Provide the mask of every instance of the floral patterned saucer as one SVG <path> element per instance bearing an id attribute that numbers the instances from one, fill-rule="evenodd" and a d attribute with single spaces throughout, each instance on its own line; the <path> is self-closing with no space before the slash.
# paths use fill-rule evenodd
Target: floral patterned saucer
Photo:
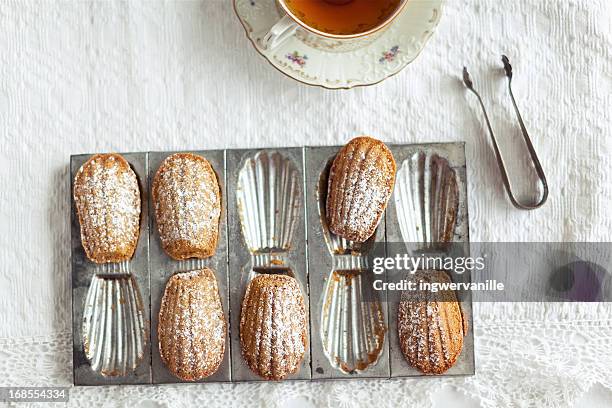
<path id="1" fill-rule="evenodd" d="M 321 44 L 311 40 L 308 33 L 302 29 L 274 49 L 264 49 L 261 45 L 261 40 L 269 30 L 282 16 L 274 0 L 234 0 L 234 8 L 256 50 L 261 54 L 278 70 L 296 80 L 306 84 L 320 86 L 331 89 L 344 89 L 375 84 L 397 73 L 416 58 L 431 36 L 441 17 L 443 0 L 409 0 L 403 11 L 392 24 L 369 44 L 356 50 L 343 50 L 330 51 L 330 44 Z"/>

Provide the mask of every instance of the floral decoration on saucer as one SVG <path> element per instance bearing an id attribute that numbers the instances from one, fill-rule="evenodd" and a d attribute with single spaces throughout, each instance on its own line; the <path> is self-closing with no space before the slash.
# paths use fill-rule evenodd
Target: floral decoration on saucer
<path id="1" fill-rule="evenodd" d="M 399 72 L 417 57 L 433 33 L 442 15 L 443 0 L 410 0 L 400 15 L 381 34 L 377 36 L 366 46 L 353 50 L 343 50 L 339 44 L 336 50 L 332 41 L 322 44 L 311 36 L 306 30 L 299 28 L 293 35 L 274 49 L 264 49 L 261 45 L 261 40 L 269 30 L 282 16 L 275 0 L 233 0 L 235 10 L 256 50 L 281 72 L 302 83 L 333 89 L 344 89 L 375 84 Z"/>

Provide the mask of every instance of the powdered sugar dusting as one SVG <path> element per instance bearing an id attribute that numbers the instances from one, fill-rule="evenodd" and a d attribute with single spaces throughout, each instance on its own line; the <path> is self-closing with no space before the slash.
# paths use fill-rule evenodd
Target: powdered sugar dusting
<path id="1" fill-rule="evenodd" d="M 463 322 L 459 304 L 454 293 L 450 292 L 442 295 L 438 294 L 434 299 L 429 292 L 419 291 L 413 293 L 403 292 L 398 311 L 398 328 L 401 349 L 406 359 L 411 365 L 428 374 L 442 374 L 454 365 L 462 349 L 464 332 Z M 416 282 L 450 282 L 448 275 L 441 271 L 418 271 L 412 279 Z"/>
<path id="2" fill-rule="evenodd" d="M 264 274 L 257 276 L 250 282 L 243 300 L 240 323 L 240 335 L 242 354 L 248 366 L 256 373 L 265 379 L 279 380 L 298 370 L 307 346 L 307 320 L 304 302 L 298 283 L 294 278 L 286 275 Z"/>
<path id="3" fill-rule="evenodd" d="M 160 355 L 162 360 L 173 374 L 184 380 L 193 381 L 208 377 L 217 371 L 223 359 L 227 329 L 215 276 L 210 269 L 205 268 L 201 270 L 175 274 L 168 282 L 160 306 L 158 332 Z"/>
<path id="4" fill-rule="evenodd" d="M 169 255 L 176 259 L 185 259 L 193 257 L 204 258 L 213 255 L 217 245 L 219 222 L 221 211 L 221 195 L 216 175 L 208 161 L 200 156 L 189 154 L 175 154 L 170 156 L 163 162 L 154 179 L 152 190 L 156 218 L 161 242 L 164 249 Z"/>
<path id="5" fill-rule="evenodd" d="M 141 205 L 140 194 L 137 177 L 125 159 L 117 154 L 100 154 L 91 157 L 78 171 L 75 177 L 73 194 L 80 225 L 82 243 L 88 258 L 96 263 L 119 262 L 131 259 L 135 250 L 139 234 Z"/>
<path id="6" fill-rule="evenodd" d="M 380 141 L 367 137 L 360 137 L 353 140 L 340 150 L 331 167 L 328 186 L 327 209 L 327 214 L 330 230 L 337 235 L 358 242 L 364 242 L 372 235 L 381 219 L 394 186 L 395 178 L 395 163 L 389 149 Z"/>

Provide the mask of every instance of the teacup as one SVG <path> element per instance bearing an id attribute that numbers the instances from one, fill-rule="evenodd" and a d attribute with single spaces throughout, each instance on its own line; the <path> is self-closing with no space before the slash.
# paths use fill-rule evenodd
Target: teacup
<path id="1" fill-rule="evenodd" d="M 290 37 L 295 35 L 310 46 L 332 52 L 344 52 L 360 48 L 372 42 L 400 15 L 408 0 L 277 0 L 279 9 L 284 15 L 268 32 L 259 43 L 264 50 L 271 50 L 277 47 Z"/>

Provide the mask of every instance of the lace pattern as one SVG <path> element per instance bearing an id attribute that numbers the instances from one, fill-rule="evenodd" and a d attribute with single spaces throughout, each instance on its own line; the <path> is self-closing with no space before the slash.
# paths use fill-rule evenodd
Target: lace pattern
<path id="1" fill-rule="evenodd" d="M 71 389 L 70 406 L 89 406 L 106 404 L 135 407 L 153 402 L 160 406 L 185 406 L 189 404 L 224 407 L 231 401 L 238 405 L 262 405 L 268 407 L 282 407 L 286 402 L 299 398 L 318 406 L 328 405 L 341 407 L 404 406 L 424 407 L 432 405 L 431 396 L 443 386 L 451 386 L 480 403 L 482 407 L 514 406 L 519 400 L 522 404 L 543 407 L 570 406 L 596 382 L 612 391 L 612 372 L 609 365 L 612 360 L 612 305 L 602 304 L 568 305 L 517 304 L 476 305 L 475 332 L 477 370 L 474 377 L 310 382 L 180 385 L 146 386 L 80 387 Z M 70 331 L 62 331 L 52 336 L 5 339 L 0 339 L 0 386 L 15 385 L 51 385 L 66 386 L 72 383 L 72 345 Z"/>

